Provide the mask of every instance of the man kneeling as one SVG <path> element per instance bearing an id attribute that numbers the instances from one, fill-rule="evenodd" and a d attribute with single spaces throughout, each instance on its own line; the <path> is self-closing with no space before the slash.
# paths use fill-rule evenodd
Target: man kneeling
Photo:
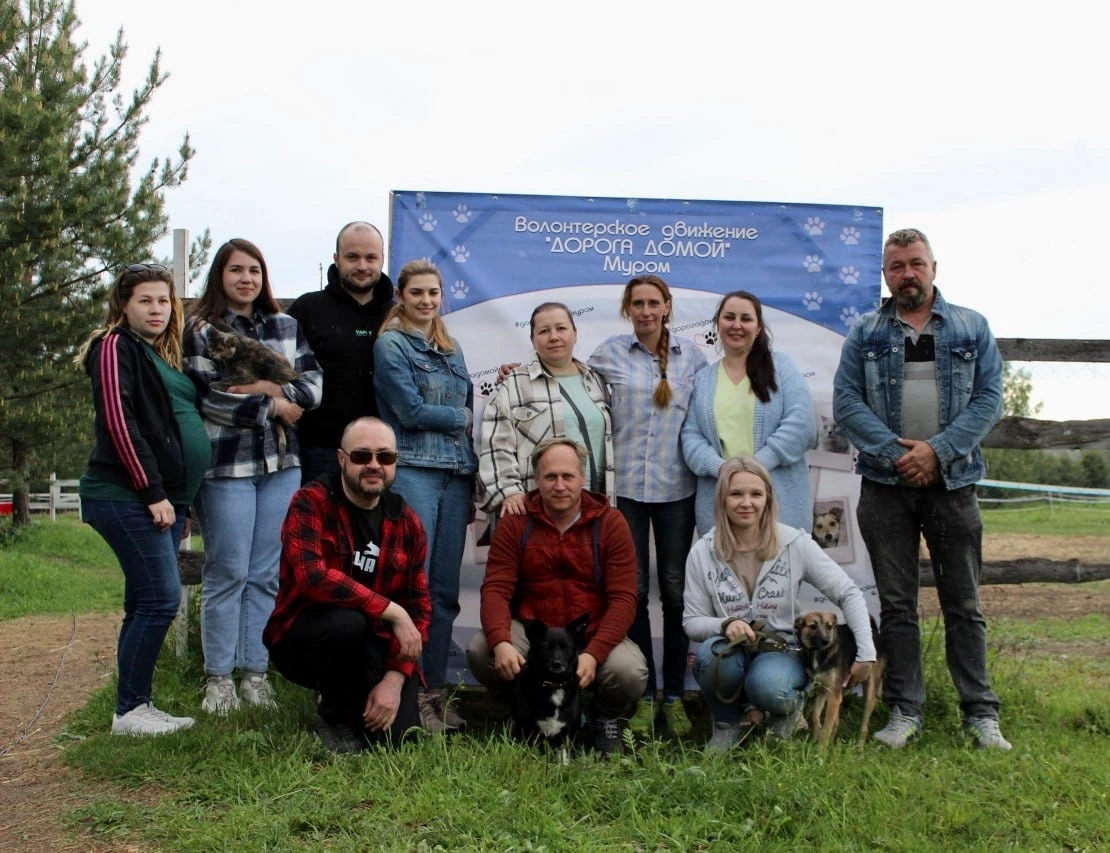
<path id="1" fill-rule="evenodd" d="M 595 688 L 594 710 L 595 746 L 602 752 L 619 752 L 621 721 L 645 690 L 648 669 L 641 651 L 626 637 L 637 607 L 637 568 L 634 545 L 625 519 L 600 495 L 585 491 L 586 450 L 574 441 L 560 438 L 539 443 L 531 456 L 538 488 L 527 495 L 524 515 L 502 515 L 493 535 L 481 591 L 480 614 L 483 631 L 476 634 L 468 649 L 468 664 L 475 677 L 495 694 L 505 695 L 510 682 L 521 672 L 528 646 L 522 621 L 535 619 L 555 627 L 564 627 L 583 614 L 590 614 L 585 647 L 578 658 L 578 680 L 581 688 Z"/>
<path id="2" fill-rule="evenodd" d="M 396 439 L 390 425 L 369 416 L 349 423 L 337 450 L 340 472 L 309 483 L 295 493 L 283 525 L 279 588 L 275 608 L 263 636 L 273 664 L 286 679 L 319 691 L 319 717 L 315 729 L 328 748 L 337 753 L 356 752 L 376 741 L 397 746 L 407 731 L 419 727 L 417 662 L 427 635 L 431 609 L 425 573 L 426 537 L 418 518 L 399 496 L 388 490 L 396 475 Z"/>

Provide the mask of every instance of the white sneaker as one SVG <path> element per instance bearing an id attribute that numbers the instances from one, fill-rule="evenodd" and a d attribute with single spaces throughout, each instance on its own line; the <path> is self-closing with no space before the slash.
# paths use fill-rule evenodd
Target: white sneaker
<path id="1" fill-rule="evenodd" d="M 111 728 L 112 734 L 133 736 L 160 735 L 191 727 L 195 723 L 191 717 L 179 718 L 173 717 L 157 709 L 150 702 L 137 706 L 121 716 L 114 713 Z"/>
<path id="2" fill-rule="evenodd" d="M 234 682 L 230 676 L 209 676 L 207 684 L 205 697 L 202 703 L 202 710 L 210 714 L 224 715 L 230 711 L 239 710 L 239 699 L 236 694 Z"/>
<path id="3" fill-rule="evenodd" d="M 239 693 L 241 701 L 246 704 L 267 709 L 277 709 L 274 690 L 265 673 L 245 673 L 242 678 L 239 687 Z"/>
<path id="4" fill-rule="evenodd" d="M 1001 733 L 997 719 L 984 717 L 973 717 L 966 720 L 963 727 L 966 734 L 975 740 L 978 748 L 987 749 L 994 748 L 1009 752 L 1012 748 L 1012 744 L 1005 739 Z"/>
<path id="5" fill-rule="evenodd" d="M 884 728 L 874 734 L 874 738 L 885 745 L 893 749 L 897 749 L 905 747 L 909 741 L 920 733 L 922 725 L 918 719 L 903 714 L 897 706 L 891 709 L 888 722 Z"/>

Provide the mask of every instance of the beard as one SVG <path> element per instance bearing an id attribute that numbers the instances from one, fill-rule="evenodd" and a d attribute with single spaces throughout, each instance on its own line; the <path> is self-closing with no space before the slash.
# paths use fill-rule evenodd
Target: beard
<path id="1" fill-rule="evenodd" d="M 898 306 L 903 309 L 914 310 L 922 306 L 927 300 L 927 294 L 921 284 L 915 280 L 904 281 L 902 286 L 895 298 Z M 914 289 L 906 289 L 911 287 Z"/>
<path id="2" fill-rule="evenodd" d="M 379 498 L 392 484 L 395 478 L 383 473 L 380 482 L 371 483 L 366 481 L 359 475 L 352 475 L 344 468 L 341 472 L 342 479 L 348 495 L 364 500 L 371 501 Z"/>
<path id="3" fill-rule="evenodd" d="M 374 289 L 380 279 L 380 275 L 376 276 L 368 283 L 364 285 L 357 284 L 344 276 L 340 275 L 339 280 L 342 287 L 350 292 L 361 295 L 369 293 Z"/>

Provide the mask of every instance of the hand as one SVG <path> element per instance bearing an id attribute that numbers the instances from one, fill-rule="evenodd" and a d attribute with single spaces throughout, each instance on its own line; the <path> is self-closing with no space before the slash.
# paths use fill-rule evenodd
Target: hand
<path id="1" fill-rule="evenodd" d="M 510 642 L 504 641 L 497 644 L 493 650 L 493 667 L 498 676 L 503 680 L 508 681 L 514 680 L 520 672 L 525 662 L 524 658 Z"/>
<path id="2" fill-rule="evenodd" d="M 590 686 L 594 682 L 598 665 L 597 659 L 590 654 L 584 652 L 579 655 L 577 672 L 580 688 L 584 689 Z"/>
<path id="3" fill-rule="evenodd" d="M 395 722 L 399 708 L 401 691 L 404 680 L 402 674 L 390 670 L 373 688 L 368 695 L 362 718 L 365 728 L 375 732 L 388 730 Z"/>
<path id="4" fill-rule="evenodd" d="M 898 443 L 909 450 L 896 461 L 896 468 L 900 476 L 908 482 L 918 486 L 927 486 L 939 482 L 939 461 L 933 448 L 926 441 L 898 438 Z"/>
<path id="5" fill-rule="evenodd" d="M 406 610 L 395 602 L 391 602 L 382 615 L 382 619 L 389 623 L 400 647 L 398 654 L 399 658 L 404 661 L 416 661 L 420 656 L 422 649 L 422 640 L 419 632 Z"/>
<path id="6" fill-rule="evenodd" d="M 499 516 L 502 517 L 509 515 L 525 515 L 525 493 L 516 493 L 505 499 L 501 506 Z"/>
<path id="7" fill-rule="evenodd" d="M 276 397 L 272 398 L 275 410 L 274 418 L 278 420 L 285 426 L 290 426 L 296 423 L 301 417 L 304 411 L 302 407 L 283 398 Z"/>
<path id="8" fill-rule="evenodd" d="M 272 398 L 280 398 L 285 399 L 286 396 L 281 386 L 269 380 L 258 380 L 250 384 L 236 385 L 232 386 L 227 389 L 229 393 L 248 395 L 258 394 L 262 394 Z"/>
<path id="9" fill-rule="evenodd" d="M 512 363 L 502 363 L 499 367 L 498 374 L 494 383 L 498 385 L 502 384 L 512 370 L 519 366 L 520 362 L 514 362 Z"/>
<path id="10" fill-rule="evenodd" d="M 843 685 L 844 689 L 850 689 L 864 682 L 870 677 L 874 663 L 870 661 L 858 661 L 853 664 L 848 677 Z"/>
<path id="11" fill-rule="evenodd" d="M 187 539 L 192 534 L 192 522 L 190 517 L 187 514 L 183 522 L 182 535 L 182 539 Z"/>
<path id="12" fill-rule="evenodd" d="M 148 505 L 148 508 L 153 518 L 153 524 L 160 532 L 164 532 L 172 526 L 176 519 L 176 512 L 173 506 L 168 500 L 165 499 L 154 504 Z"/>
<path id="13" fill-rule="evenodd" d="M 731 642 L 738 640 L 748 643 L 755 643 L 758 637 L 750 624 L 742 620 L 737 620 L 729 623 L 724 632 L 724 636 Z"/>

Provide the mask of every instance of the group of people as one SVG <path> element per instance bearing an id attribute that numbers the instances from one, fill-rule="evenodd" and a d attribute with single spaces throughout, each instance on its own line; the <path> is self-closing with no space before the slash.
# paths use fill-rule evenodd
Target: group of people
<path id="1" fill-rule="evenodd" d="M 695 343 L 671 333 L 672 293 L 664 280 L 649 274 L 628 281 L 619 307 L 632 332 L 607 339 L 584 362 L 575 356 L 575 318 L 563 303 L 542 303 L 531 314 L 532 361 L 506 366 L 478 424 L 465 356 L 441 318 L 442 278 L 427 260 L 407 263 L 394 284 L 383 271 L 384 242 L 375 226 L 357 221 L 340 230 L 327 286 L 279 312 L 258 247 L 236 238 L 218 249 L 202 295 L 184 318 L 169 272 L 157 264 L 132 264 L 115 279 L 107 319 L 79 356 L 92 378 L 99 438 L 81 487 L 84 516 L 116 550 L 126 581 L 114 733 L 158 735 L 194 724 L 156 709 L 150 695 L 154 662 L 178 603 L 176 551 L 192 503 L 206 543 L 201 608 L 208 713 L 276 704 L 267 668 L 318 692 L 318 736 L 335 752 L 354 752 L 379 741 L 396 745 L 413 728 L 449 733 L 466 727 L 447 690 L 447 667 L 466 531 L 476 502 L 494 526 L 479 605 L 482 625 L 466 652 L 473 676 L 498 694 L 518 675 L 527 655 L 526 619 L 562 626 L 588 613 L 589 626 L 578 666 L 579 684 L 592 690 L 593 741 L 602 752 L 619 750 L 623 722 L 640 736 L 659 724 L 680 737 L 692 731 L 682 700 L 690 639 L 701 643 L 693 670 L 714 718 L 710 747 L 726 750 L 758 725 L 787 738 L 800 724 L 807 679 L 799 656 L 788 650 L 758 651 L 755 628 L 791 641 L 799 586 L 807 580 L 840 608 L 859 645 L 850 684 L 864 680 L 877 656 L 862 592 L 811 538 L 812 504 L 805 454 L 816 442 L 815 414 L 806 381 L 788 356 L 773 349 L 759 298 L 743 290 L 724 295 L 712 319 L 723 357 L 711 367 Z M 890 720 L 875 738 L 892 748 L 906 745 L 924 723 L 917 600 L 919 535 L 945 570 L 937 573 L 950 663 L 967 727 L 981 746 L 1009 748 L 998 729 L 998 704 L 987 679 L 985 628 L 977 597 L 980 528 L 973 483 L 984 474 L 979 444 L 1001 412 L 1001 362 L 985 319 L 945 302 L 933 286 L 936 262 L 923 233 L 895 231 L 884 247 L 883 273 L 893 299 L 852 327 L 835 377 L 835 416 L 860 453 L 860 528 L 873 561 L 880 598 Z M 229 386 L 208 342 L 214 327 L 260 341 L 286 358 L 297 377 L 284 385 L 263 379 Z M 663 614 L 662 685 L 657 684 L 648 607 L 652 539 Z M 749 650 L 724 657 L 714 650 L 746 641 Z"/>

